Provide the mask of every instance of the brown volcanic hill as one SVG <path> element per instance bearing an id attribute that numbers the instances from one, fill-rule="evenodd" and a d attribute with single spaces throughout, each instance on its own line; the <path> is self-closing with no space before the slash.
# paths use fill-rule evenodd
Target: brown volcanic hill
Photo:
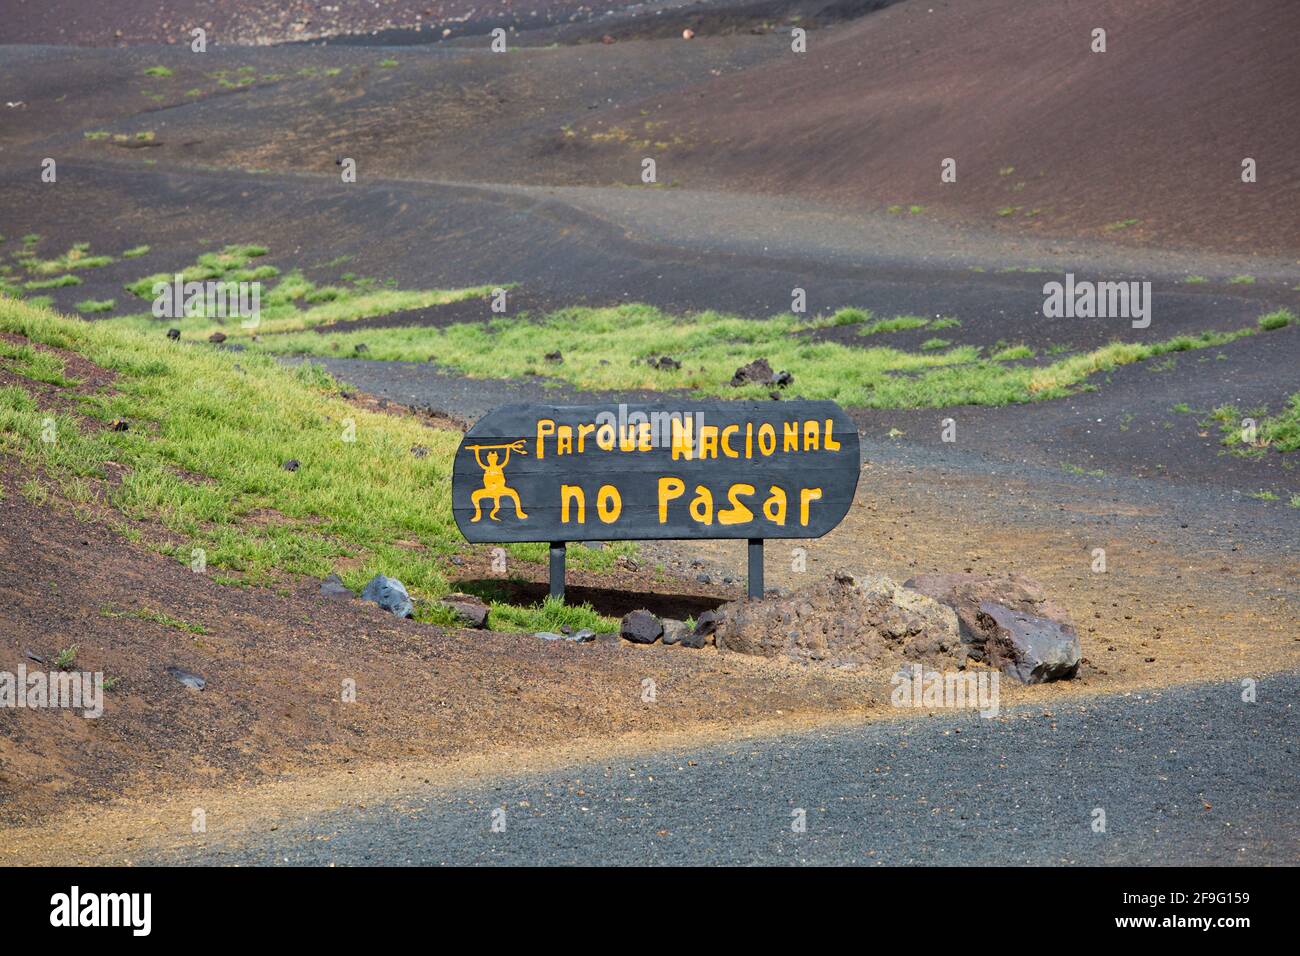
<path id="1" fill-rule="evenodd" d="M 1300 127 L 1299 3 L 1294 0 L 1072 0 L 986 0 L 980 3 L 908 0 L 838 29 L 808 32 L 808 50 L 629 108 L 621 118 L 634 134 L 647 124 L 660 140 L 670 130 L 682 143 L 659 160 L 660 175 L 686 185 L 797 194 L 865 207 L 912 206 L 982 224 L 1245 252 L 1287 254 L 1300 251 Z M 940 163 L 948 156 L 957 160 L 957 183 L 940 182 Z M 1244 157 L 1258 161 L 1258 183 L 1240 182 Z M 1106 29 L 1107 52 L 1091 53 L 1092 29 Z"/>

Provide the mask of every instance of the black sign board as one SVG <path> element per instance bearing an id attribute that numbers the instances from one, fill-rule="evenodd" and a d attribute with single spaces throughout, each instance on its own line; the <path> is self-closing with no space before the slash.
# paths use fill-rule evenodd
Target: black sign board
<path id="1" fill-rule="evenodd" d="M 685 402 L 566 406 L 515 404 L 496 409 L 475 424 L 463 438 L 453 465 L 452 502 L 454 519 L 470 542 L 551 542 L 554 548 L 567 541 L 596 540 L 719 538 L 813 538 L 826 534 L 842 520 L 853 500 L 860 470 L 858 430 L 837 405 L 831 401 Z"/>

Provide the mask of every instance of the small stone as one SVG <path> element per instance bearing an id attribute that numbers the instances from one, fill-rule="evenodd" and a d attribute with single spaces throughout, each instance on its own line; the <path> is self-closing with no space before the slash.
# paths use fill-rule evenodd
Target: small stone
<path id="1" fill-rule="evenodd" d="M 166 334 L 169 340 L 175 341 L 180 339 L 181 333 L 179 329 L 173 328 L 169 328 Z"/>
<path id="2" fill-rule="evenodd" d="M 404 586 L 399 580 L 378 574 L 368 582 L 362 593 L 362 599 L 376 603 L 382 608 L 400 618 L 412 617 L 413 611 L 413 604 Z"/>
<path id="3" fill-rule="evenodd" d="M 227 336 L 221 332 L 214 332 L 209 336 L 208 341 L 213 344 L 221 344 L 227 340 Z"/>
<path id="4" fill-rule="evenodd" d="M 689 40 L 695 38 L 695 31 L 689 28 L 683 30 L 682 36 L 684 40 Z"/>
<path id="5" fill-rule="evenodd" d="M 558 350 L 545 354 L 544 358 L 546 362 L 553 364 L 563 364 L 563 357 L 561 351 Z"/>
<path id="6" fill-rule="evenodd" d="M 301 463 L 295 459 L 291 459 L 283 463 L 282 469 L 291 472 L 296 472 L 301 467 Z"/>
<path id="7" fill-rule="evenodd" d="M 661 637 L 664 632 L 663 625 L 659 619 L 648 611 L 643 609 L 638 609 L 624 616 L 620 626 L 620 635 L 623 639 L 633 643 L 644 644 L 653 644 Z"/>
<path id="8" fill-rule="evenodd" d="M 746 365 L 740 367 L 736 370 L 730 383 L 732 387 L 739 387 L 750 384 L 771 385 L 774 381 L 774 375 L 770 365 L 765 358 L 759 358 Z"/>
<path id="9" fill-rule="evenodd" d="M 198 675 L 174 666 L 166 668 L 167 673 L 179 681 L 180 683 L 189 688 L 200 691 L 204 689 L 206 685 L 205 679 Z"/>
<path id="10" fill-rule="evenodd" d="M 696 649 L 703 647 L 714 642 L 714 635 L 718 627 L 720 616 L 716 610 L 710 610 L 702 613 L 696 620 L 694 629 L 680 640 L 681 646 Z"/>
<path id="11" fill-rule="evenodd" d="M 411 447 L 410 451 L 413 456 L 418 459 L 423 459 L 429 454 L 429 450 L 427 447 L 420 445 L 416 445 Z"/>
<path id="12" fill-rule="evenodd" d="M 662 624 L 663 629 L 662 644 L 669 645 L 678 643 L 691 634 L 690 630 L 683 621 L 672 619 L 663 619 Z"/>
<path id="13" fill-rule="evenodd" d="M 126 432 L 129 428 L 129 424 L 126 420 L 120 419 L 115 419 L 110 424 L 111 430 L 115 432 Z"/>
<path id="14" fill-rule="evenodd" d="M 355 597 L 354 593 L 344 585 L 340 577 L 336 574 L 329 574 L 322 582 L 320 586 L 320 595 L 333 600 L 349 600 Z"/>
<path id="15" fill-rule="evenodd" d="M 465 627 L 477 629 L 485 628 L 487 624 L 489 609 L 488 605 L 478 598 L 472 595 L 457 592 L 446 596 L 441 601 L 442 605 L 450 609 Z"/>
<path id="16" fill-rule="evenodd" d="M 363 343 L 357 343 L 354 347 L 354 354 L 363 354 L 369 352 L 368 346 Z"/>

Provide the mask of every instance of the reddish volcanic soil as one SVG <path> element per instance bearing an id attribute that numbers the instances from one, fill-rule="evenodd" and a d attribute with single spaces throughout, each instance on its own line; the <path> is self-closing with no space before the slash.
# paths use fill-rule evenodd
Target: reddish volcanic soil
<path id="1" fill-rule="evenodd" d="M 635 139 L 643 128 L 674 131 L 687 144 L 659 161 L 660 172 L 689 184 L 826 198 L 863 206 L 918 205 L 980 223 L 1076 234 L 1116 235 L 1163 245 L 1282 252 L 1300 251 L 1300 134 L 1293 119 L 1300 111 L 1300 63 L 1294 47 L 1300 32 L 1300 4 L 1290 0 L 1140 0 L 1048 3 L 1002 0 L 974 3 L 904 2 L 834 30 L 809 32 L 807 51 L 625 109 L 610 125 L 626 125 Z M 947 156 L 957 159 L 957 183 L 940 183 L 940 164 Z M 1241 183 L 1242 158 L 1258 161 L 1258 183 Z M 1090 52 L 1092 29 L 1106 29 L 1107 53 Z"/>

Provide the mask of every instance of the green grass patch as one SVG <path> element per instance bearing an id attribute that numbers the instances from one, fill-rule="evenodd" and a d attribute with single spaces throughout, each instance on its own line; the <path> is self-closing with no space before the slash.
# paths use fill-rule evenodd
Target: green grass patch
<path id="1" fill-rule="evenodd" d="M 598 633 L 616 631 L 620 628 L 618 619 L 602 616 L 588 604 L 572 605 L 547 597 L 541 604 L 530 607 L 519 607 L 495 601 L 490 602 L 489 622 L 493 630 L 562 633 L 562 628 L 566 626 L 575 632 L 586 627 Z"/>
<path id="2" fill-rule="evenodd" d="M 112 299 L 102 300 L 87 299 L 76 304 L 76 309 L 83 314 L 110 312 L 115 308 L 116 300 Z"/>
<path id="3" fill-rule="evenodd" d="M 203 548 L 209 568 L 247 582 L 272 583 L 281 572 L 321 576 L 339 568 L 348 585 L 358 590 L 377 572 L 397 576 L 417 598 L 433 599 L 446 592 L 442 560 L 460 545 L 451 515 L 449 464 L 460 435 L 424 427 L 414 421 L 365 412 L 337 399 L 335 386 L 320 370 L 310 366 L 289 370 L 262 356 L 183 348 L 110 325 L 62 318 L 11 300 L 0 300 L 0 330 L 76 351 L 118 374 L 113 394 L 83 398 L 81 413 L 98 419 L 126 418 L 133 424 L 128 432 L 83 428 L 74 416 L 56 415 L 58 441 L 41 442 L 44 414 L 21 388 L 0 389 L 0 448 L 37 464 L 54 480 L 102 476 L 109 461 L 126 470 L 110 501 L 127 517 L 160 522 L 181 544 L 153 543 L 188 564 L 193 548 Z M 345 418 L 355 421 L 355 441 L 344 441 Z M 302 462 L 296 473 L 281 467 L 290 458 Z M 423 459 L 410 454 L 416 444 L 431 450 Z"/>
<path id="4" fill-rule="evenodd" d="M 991 360 L 997 362 L 1013 361 L 1017 360 L 1033 358 L 1035 354 L 1034 350 L 1028 346 L 1022 345 L 1011 346 L 998 350 L 992 354 Z"/>
<path id="5" fill-rule="evenodd" d="M 121 254 L 124 259 L 128 259 L 137 258 L 146 255 L 152 248 L 148 245 L 139 245 L 126 250 Z"/>
<path id="6" fill-rule="evenodd" d="M 89 254 L 89 244 L 79 242 L 62 255 L 51 259 L 40 259 L 33 256 L 24 258 L 23 265 L 29 273 L 39 276 L 49 276 L 80 269 L 102 268 L 113 263 L 114 259 L 109 256 L 93 256 Z"/>
<path id="7" fill-rule="evenodd" d="M 1256 280 L 1254 276 L 1247 274 L 1240 274 L 1232 277 L 1228 280 L 1229 284 L 1246 285 L 1254 284 Z"/>
<path id="8" fill-rule="evenodd" d="M 157 65 L 148 68 L 144 70 L 144 75 L 152 77 L 168 78 L 173 76 L 173 71 L 165 66 Z"/>
<path id="9" fill-rule="evenodd" d="M 767 398 L 763 386 L 730 387 L 735 368 L 759 356 L 795 375 L 791 396 L 833 399 L 845 405 L 888 408 L 935 407 L 964 404 L 995 405 L 1062 397 L 1085 385 L 1091 375 L 1161 355 L 1216 346 L 1259 332 L 1256 326 L 1225 332 L 1208 332 L 1151 343 L 1114 343 L 1037 368 L 1009 365 L 983 357 L 979 347 L 936 345 L 916 353 L 883 346 L 864 348 L 811 339 L 802 334 L 820 325 L 789 314 L 756 321 L 709 311 L 679 318 L 646 305 L 566 309 L 537 320 L 513 318 L 448 326 L 326 331 L 263 336 L 249 348 L 271 353 L 332 356 L 356 354 L 356 345 L 365 345 L 364 358 L 437 362 L 474 378 L 497 378 L 544 374 L 587 390 L 692 389 L 702 394 L 733 398 Z M 651 369 L 646 360 L 666 354 L 682 362 L 681 370 Z M 562 366 L 546 362 L 544 354 L 560 347 L 565 356 Z"/>
<path id="10" fill-rule="evenodd" d="M 23 288 L 30 291 L 67 287 L 81 284 L 82 280 L 77 276 L 70 274 L 66 274 L 52 279 L 38 280 L 32 280 L 24 283 Z"/>
<path id="11" fill-rule="evenodd" d="M 457 290 L 404 290 L 380 287 L 376 280 L 358 280 L 349 286 L 319 286 L 295 270 L 284 275 L 272 264 L 253 265 L 253 260 L 268 254 L 267 248 L 259 245 L 228 245 L 219 252 L 201 254 L 195 263 L 178 271 L 183 282 L 261 282 L 259 324 L 246 329 L 238 318 L 194 314 L 175 319 L 157 319 L 149 312 L 116 317 L 112 320 L 118 327 L 150 332 L 164 325 L 179 328 L 184 339 L 203 340 L 219 329 L 229 336 L 271 335 L 297 332 L 320 326 L 432 306 L 488 294 L 493 287 L 486 286 Z M 138 298 L 153 301 L 157 284 L 172 285 L 177 273 L 156 273 L 127 284 L 125 288 Z M 228 287 L 227 296 L 235 291 Z"/>
<path id="12" fill-rule="evenodd" d="M 1290 310 L 1283 308 L 1259 317 L 1258 324 L 1260 329 L 1266 331 L 1272 331 L 1285 328 L 1295 320 L 1295 316 Z"/>
<path id="13" fill-rule="evenodd" d="M 929 320 L 919 316 L 901 316 L 890 319 L 882 319 L 868 324 L 858 331 L 860 335 L 865 336 L 924 328 L 929 324 Z"/>
<path id="14" fill-rule="evenodd" d="M 1238 454 L 1249 455 L 1259 455 L 1269 448 L 1285 453 L 1300 450 L 1300 391 L 1291 395 L 1282 410 L 1275 414 L 1270 414 L 1266 408 L 1251 409 L 1244 411 L 1234 404 L 1221 406 L 1211 411 L 1208 424 L 1217 423 L 1221 432 L 1221 443 Z M 1247 418 L 1255 420 L 1254 445 L 1247 443 L 1248 435 L 1242 423 Z"/>
<path id="15" fill-rule="evenodd" d="M 1204 276 L 1196 274 L 1192 274 L 1185 277 L 1183 281 L 1186 284 L 1205 284 L 1209 282 L 1208 278 Z"/>
<path id="16" fill-rule="evenodd" d="M 101 616 L 115 619 L 130 618 L 155 623 L 176 630 L 197 635 L 205 635 L 209 632 L 204 625 L 187 622 L 163 612 L 144 608 L 131 611 L 122 611 L 116 610 L 110 606 L 106 606 L 100 609 Z"/>

